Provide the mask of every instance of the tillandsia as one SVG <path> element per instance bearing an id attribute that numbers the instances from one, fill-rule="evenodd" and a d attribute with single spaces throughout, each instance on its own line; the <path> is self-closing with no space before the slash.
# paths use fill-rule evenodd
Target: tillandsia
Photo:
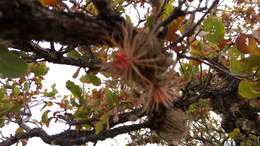
<path id="1" fill-rule="evenodd" d="M 122 79 L 128 83 L 134 83 L 140 86 L 149 86 L 158 80 L 156 77 L 160 74 L 166 71 L 171 64 L 170 55 L 163 51 L 163 45 L 161 41 L 157 38 L 155 34 L 151 32 L 139 31 L 128 24 L 122 26 L 122 38 L 118 39 L 111 38 L 111 41 L 118 49 L 113 58 L 112 62 L 108 63 L 110 73 L 111 72 L 120 75 Z"/>
<path id="2" fill-rule="evenodd" d="M 170 53 L 163 49 L 163 44 L 161 40 L 157 38 L 156 33 L 152 31 L 148 32 L 144 30 L 139 30 L 135 29 L 129 24 L 123 24 L 122 27 L 122 35 L 120 39 L 112 37 L 111 41 L 116 48 L 118 48 L 110 62 L 109 62 L 104 65 L 107 70 L 108 71 L 119 76 L 125 83 L 132 87 L 136 87 L 142 94 L 144 109 L 146 111 L 151 111 L 157 108 L 158 104 L 162 104 L 167 107 L 170 108 L 173 102 L 179 94 L 179 89 L 175 82 L 176 80 L 172 78 L 173 73 L 173 69 L 176 63 Z"/>

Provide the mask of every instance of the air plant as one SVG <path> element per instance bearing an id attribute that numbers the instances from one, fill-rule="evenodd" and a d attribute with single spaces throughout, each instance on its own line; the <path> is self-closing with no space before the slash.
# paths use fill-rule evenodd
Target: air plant
<path id="1" fill-rule="evenodd" d="M 151 107 L 152 109 L 156 109 L 157 111 L 158 107 L 158 104 L 163 104 L 165 107 L 170 108 L 172 105 L 173 101 L 174 101 L 176 96 L 174 95 L 176 91 L 174 91 L 174 88 L 164 87 L 158 87 L 153 89 L 152 88 L 151 98 L 150 96 L 151 101 L 151 103 L 150 101 Z"/>
<path id="2" fill-rule="evenodd" d="M 161 72 L 165 72 L 169 66 L 169 55 L 162 50 L 163 46 L 159 39 L 155 35 L 154 33 L 148 32 L 139 32 L 128 25 L 122 27 L 123 34 L 122 32 L 122 39 L 115 39 L 111 39 L 111 41 L 114 45 L 114 46 L 118 48 L 118 52 L 114 56 L 112 60 L 108 65 L 109 71 L 113 73 L 121 76 L 123 80 L 129 83 L 135 83 L 141 86 L 148 86 L 152 85 L 155 80 L 156 76 Z M 116 40 L 121 40 L 117 42 Z"/>
<path id="3" fill-rule="evenodd" d="M 117 75 L 123 79 L 127 84 L 133 88 L 137 89 L 141 94 L 141 102 L 144 106 L 144 111 L 150 111 L 158 109 L 158 104 L 163 104 L 165 107 L 170 108 L 174 100 L 178 97 L 179 93 L 179 86 L 176 86 L 175 80 L 172 79 L 172 74 L 174 70 L 170 68 L 174 68 L 176 61 L 174 61 L 172 56 L 165 50 L 163 48 L 163 44 L 156 36 L 154 32 L 136 31 L 132 26 L 128 25 L 122 25 L 122 35 L 121 39 L 119 38 L 112 37 L 111 41 L 116 48 L 118 48 L 114 54 L 110 62 L 106 63 L 107 70 L 113 74 Z"/>
<path id="4" fill-rule="evenodd" d="M 177 100 L 181 93 L 180 94 L 180 89 L 184 84 L 184 82 L 178 76 L 175 71 L 170 71 L 166 74 L 165 78 L 158 82 L 153 84 L 147 91 L 147 94 L 144 94 L 146 101 L 144 108 L 145 111 L 154 111 L 158 110 L 160 104 L 164 105 L 165 107 L 169 109 L 172 108 L 172 105 L 175 100 Z M 175 76 L 174 78 L 170 78 L 171 76 Z"/>

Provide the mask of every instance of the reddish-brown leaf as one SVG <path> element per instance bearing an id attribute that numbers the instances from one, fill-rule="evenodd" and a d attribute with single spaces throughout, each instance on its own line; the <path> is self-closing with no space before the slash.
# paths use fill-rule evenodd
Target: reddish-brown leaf
<path id="1" fill-rule="evenodd" d="M 223 39 L 224 40 L 219 40 L 217 44 L 218 47 L 221 48 L 222 48 L 228 44 L 229 40 Z"/>
<path id="2" fill-rule="evenodd" d="M 80 70 L 80 66 L 73 75 L 72 77 L 75 78 L 77 78 L 79 74 Z"/>
<path id="3" fill-rule="evenodd" d="M 174 46 L 176 47 L 172 47 L 171 49 L 176 52 L 180 52 L 180 51 L 184 50 L 184 48 L 179 46 Z"/>
<path id="4" fill-rule="evenodd" d="M 190 60 L 189 63 L 195 66 L 197 66 L 201 64 L 202 63 L 194 60 Z"/>
<path id="5" fill-rule="evenodd" d="M 166 39 L 168 41 L 174 41 L 180 36 L 174 32 L 169 30 L 167 33 L 165 40 Z"/>
<path id="6" fill-rule="evenodd" d="M 246 54 L 250 53 L 247 42 L 248 36 L 248 35 L 242 33 L 237 37 L 236 41 L 236 45 L 239 51 L 245 54 Z"/>

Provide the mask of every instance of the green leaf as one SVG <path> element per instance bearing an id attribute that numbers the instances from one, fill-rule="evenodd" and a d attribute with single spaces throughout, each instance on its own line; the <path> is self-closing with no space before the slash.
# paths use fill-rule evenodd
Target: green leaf
<path id="1" fill-rule="evenodd" d="M 0 100 L 4 98 L 6 94 L 6 89 L 4 88 L 0 88 Z"/>
<path id="2" fill-rule="evenodd" d="M 91 129 L 93 127 L 88 124 L 82 124 L 81 126 L 87 129 Z"/>
<path id="3" fill-rule="evenodd" d="M 42 114 L 41 118 L 41 122 L 44 123 L 48 123 L 49 119 L 48 118 L 48 114 L 50 111 L 51 110 L 47 110 Z"/>
<path id="4" fill-rule="evenodd" d="M 260 56 L 258 55 L 249 55 L 251 56 L 247 57 L 248 65 L 252 68 L 256 67 L 260 67 Z"/>
<path id="5" fill-rule="evenodd" d="M 121 5 L 120 4 L 117 8 L 117 11 L 123 13 L 125 11 L 125 7 Z"/>
<path id="6" fill-rule="evenodd" d="M 199 70 L 200 69 L 196 66 L 193 66 L 193 65 L 186 63 L 188 64 L 183 64 L 180 68 L 180 70 L 184 76 L 186 80 L 192 79 L 195 78 L 196 74 Z"/>
<path id="7" fill-rule="evenodd" d="M 171 14 L 174 9 L 174 6 L 173 8 L 172 3 L 167 3 L 165 6 L 163 16 L 161 17 L 166 18 L 168 18 Z"/>
<path id="8" fill-rule="evenodd" d="M 235 57 L 231 57 L 230 62 L 230 69 L 232 73 L 240 75 L 238 74 L 245 74 L 249 73 L 249 67 L 247 63 L 243 62 L 242 62 L 236 58 Z"/>
<path id="9" fill-rule="evenodd" d="M 191 51 L 190 52 L 191 56 L 198 57 L 199 57 L 203 56 L 204 50 L 203 52 L 203 48 L 205 48 L 204 44 L 202 43 L 204 42 L 198 41 L 197 40 L 193 42 L 191 46 Z"/>
<path id="10" fill-rule="evenodd" d="M 7 48 L 0 44 L 0 73 L 5 76 L 11 78 L 15 78 L 24 75 L 27 71 L 27 64 L 21 59 L 13 54 L 9 52 Z"/>
<path id="11" fill-rule="evenodd" d="M 47 74 L 49 69 L 46 64 L 46 62 L 42 62 L 38 63 L 32 63 L 30 66 L 31 73 L 32 71 L 35 75 L 36 76 L 43 76 Z"/>
<path id="12" fill-rule="evenodd" d="M 16 113 L 20 112 L 21 108 L 22 108 L 20 104 L 16 103 L 12 103 L 11 105 L 10 103 L 10 108 L 9 112 L 13 112 Z"/>
<path id="13" fill-rule="evenodd" d="M 81 58 L 82 57 L 77 51 L 73 50 L 67 53 L 68 58 L 69 57 L 76 58 Z"/>
<path id="14" fill-rule="evenodd" d="M 148 16 L 146 20 L 145 27 L 146 27 L 150 29 L 152 29 L 153 23 L 154 25 L 155 17 L 153 16 L 149 16 L 149 18 Z"/>
<path id="15" fill-rule="evenodd" d="M 56 88 L 55 89 L 56 85 L 57 84 L 54 84 L 50 87 L 53 89 L 49 92 L 48 93 L 46 89 L 44 92 L 44 96 L 49 97 L 55 97 L 55 96 L 58 92 Z"/>
<path id="16" fill-rule="evenodd" d="M 231 48 L 228 53 L 229 56 L 232 56 L 238 58 L 238 57 L 243 58 L 245 58 L 245 55 L 239 51 L 236 47 L 231 47 Z"/>
<path id="17" fill-rule="evenodd" d="M 260 60 L 260 56 L 256 55 L 251 55 L 247 57 L 242 59 L 238 59 L 237 57 L 231 56 L 230 63 L 230 69 L 232 73 L 237 74 L 249 74 L 251 73 L 252 75 L 253 71 L 255 71 L 259 66 L 260 68 L 260 63 L 259 65 Z"/>
<path id="18" fill-rule="evenodd" d="M 99 86 L 101 84 L 101 80 L 95 75 L 93 74 L 87 74 L 83 76 L 80 78 L 81 83 L 82 82 L 85 83 L 90 83 L 96 86 Z"/>
<path id="19" fill-rule="evenodd" d="M 239 93 L 242 97 L 247 98 L 255 98 L 259 96 L 260 96 L 260 82 L 255 82 L 245 81 L 241 81 L 239 85 Z"/>
<path id="20" fill-rule="evenodd" d="M 115 94 L 109 90 L 106 90 L 105 93 L 105 98 L 109 100 L 110 102 L 110 103 L 114 104 L 118 104 L 119 102 L 118 98 L 117 98 L 116 94 Z"/>
<path id="21" fill-rule="evenodd" d="M 73 107 L 77 107 L 80 106 L 75 100 L 74 98 L 70 98 L 70 102 Z"/>
<path id="22" fill-rule="evenodd" d="M 13 103 L 9 101 L 3 101 L 5 102 L 1 102 L 0 105 L 0 117 L 8 113 L 8 112 L 12 112 L 17 113 L 20 111 L 21 107 L 21 105 L 19 104 Z"/>
<path id="23" fill-rule="evenodd" d="M 82 95 L 82 89 L 77 85 L 73 82 L 69 80 L 66 82 L 66 87 L 69 91 L 70 89 L 70 91 L 74 96 L 79 97 Z"/>
<path id="24" fill-rule="evenodd" d="M 229 133 L 229 137 L 233 139 L 235 139 L 240 136 L 241 136 L 241 133 L 239 128 L 235 128 L 234 130 L 233 128 L 233 131 Z"/>
<path id="25" fill-rule="evenodd" d="M 79 96 L 78 99 L 79 104 L 82 105 L 84 104 L 86 100 L 85 97 L 81 96 Z"/>
<path id="26" fill-rule="evenodd" d="M 0 118 L 0 127 L 3 127 L 5 124 L 5 120 L 1 120 Z"/>
<path id="27" fill-rule="evenodd" d="M 91 109 L 90 108 L 81 106 L 75 113 L 75 115 L 74 113 L 75 117 L 84 119 L 88 117 L 88 116 L 91 112 Z"/>
<path id="28" fill-rule="evenodd" d="M 96 134 L 100 133 L 103 129 L 104 122 L 103 121 L 99 121 L 99 122 L 95 124 L 95 132 Z"/>
<path id="29" fill-rule="evenodd" d="M 206 37 L 208 41 L 213 42 L 211 43 L 216 43 L 220 40 L 224 39 L 225 27 L 221 20 L 214 16 L 209 16 L 208 18 L 203 21 L 202 27 L 204 31 L 210 32 Z"/>
<path id="30" fill-rule="evenodd" d="M 105 124 L 107 127 L 108 129 L 109 127 L 109 115 L 110 117 L 109 113 L 105 113 L 107 114 L 102 115 L 100 118 L 99 122 L 96 123 L 95 128 L 96 134 L 100 133 L 103 129 Z"/>
<path id="31" fill-rule="evenodd" d="M 30 83 L 29 82 L 25 82 L 23 86 L 23 89 L 24 91 L 28 91 L 30 88 Z"/>
<path id="32" fill-rule="evenodd" d="M 249 70 L 247 69 L 249 69 L 246 63 L 240 62 L 240 59 L 244 59 L 245 57 L 245 55 L 240 52 L 236 47 L 232 47 L 229 51 L 229 56 L 231 57 L 230 60 L 230 71 L 235 74 L 241 74 L 248 73 Z"/>
<path id="33" fill-rule="evenodd" d="M 24 129 L 22 128 L 18 128 L 15 132 L 15 134 L 18 134 L 24 132 Z"/>
<path id="34" fill-rule="evenodd" d="M 13 89 L 13 94 L 16 98 L 20 93 L 20 89 L 16 87 Z"/>

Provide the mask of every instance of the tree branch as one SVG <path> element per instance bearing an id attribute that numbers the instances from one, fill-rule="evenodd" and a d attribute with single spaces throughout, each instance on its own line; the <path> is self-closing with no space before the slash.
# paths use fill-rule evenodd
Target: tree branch
<path id="1" fill-rule="evenodd" d="M 143 110 L 141 109 L 134 109 L 133 111 L 124 113 L 118 115 L 118 120 L 116 121 L 113 120 L 114 117 L 112 115 L 109 119 L 109 127 L 112 127 L 118 124 L 124 123 L 128 121 L 129 121 L 130 116 L 137 116 L 135 117 L 140 118 L 144 116 L 146 114 L 144 113 L 140 114 L 140 112 Z M 69 121 L 67 121 L 69 125 L 75 125 L 88 124 L 92 125 L 94 121 L 95 122 L 99 120 L 95 118 L 91 118 L 93 119 L 85 120 Z"/>
<path id="2" fill-rule="evenodd" d="M 201 24 L 204 19 L 210 12 L 214 7 L 216 7 L 219 2 L 219 0 L 215 0 L 205 13 L 192 28 L 191 28 L 180 37 L 176 40 L 167 46 L 166 48 L 170 48 L 177 45 L 177 44 L 183 40 L 184 40 L 185 37 L 187 37 L 191 36 L 197 27 Z"/>
<path id="3" fill-rule="evenodd" d="M 145 123 L 138 124 L 134 124 L 126 126 L 122 126 L 109 130 L 107 130 L 103 131 L 98 134 L 96 134 L 94 130 L 90 131 L 80 131 L 70 130 L 54 135 L 49 135 L 41 128 L 35 128 L 27 132 L 20 133 L 15 135 L 0 143 L 0 145 L 5 146 L 14 144 L 17 142 L 22 139 L 26 139 L 34 137 L 40 137 L 45 143 L 65 146 L 78 145 L 83 144 L 89 142 L 95 142 L 98 140 L 103 140 L 107 138 L 112 138 L 118 135 L 129 132 L 137 130 L 144 128 L 149 128 L 150 122 L 143 122 Z"/>
<path id="4" fill-rule="evenodd" d="M 100 63 L 99 60 L 89 59 L 88 60 L 84 59 L 68 57 L 63 56 L 63 54 L 58 51 L 53 50 L 49 49 L 45 49 L 38 45 L 30 42 L 28 41 L 15 41 L 11 47 L 22 51 L 28 52 L 32 52 L 36 54 L 37 56 L 37 58 L 42 58 L 46 61 L 59 64 L 71 65 L 80 67 L 84 68 L 87 67 L 92 70 L 98 70 L 99 68 L 98 64 Z"/>
<path id="5" fill-rule="evenodd" d="M 185 12 L 181 10 L 183 4 L 184 3 L 179 1 L 179 6 L 174 8 L 174 9 L 171 13 L 169 17 L 158 24 L 154 27 L 155 32 L 156 32 L 161 28 L 159 27 L 166 26 L 174 20 L 178 18 L 178 17 L 185 16 Z"/>
<path id="6" fill-rule="evenodd" d="M 32 0 L 1 0 L 0 5 L 0 38 L 6 40 L 33 40 L 57 42 L 63 44 L 72 46 L 80 44 L 83 45 L 97 44 L 101 45 L 109 42 L 107 38 L 108 34 L 112 33 L 115 29 L 111 27 L 110 22 L 103 20 L 94 18 L 83 14 L 75 13 L 68 13 L 60 11 L 55 10 L 51 10 L 47 8 L 40 5 L 38 1 Z"/>

